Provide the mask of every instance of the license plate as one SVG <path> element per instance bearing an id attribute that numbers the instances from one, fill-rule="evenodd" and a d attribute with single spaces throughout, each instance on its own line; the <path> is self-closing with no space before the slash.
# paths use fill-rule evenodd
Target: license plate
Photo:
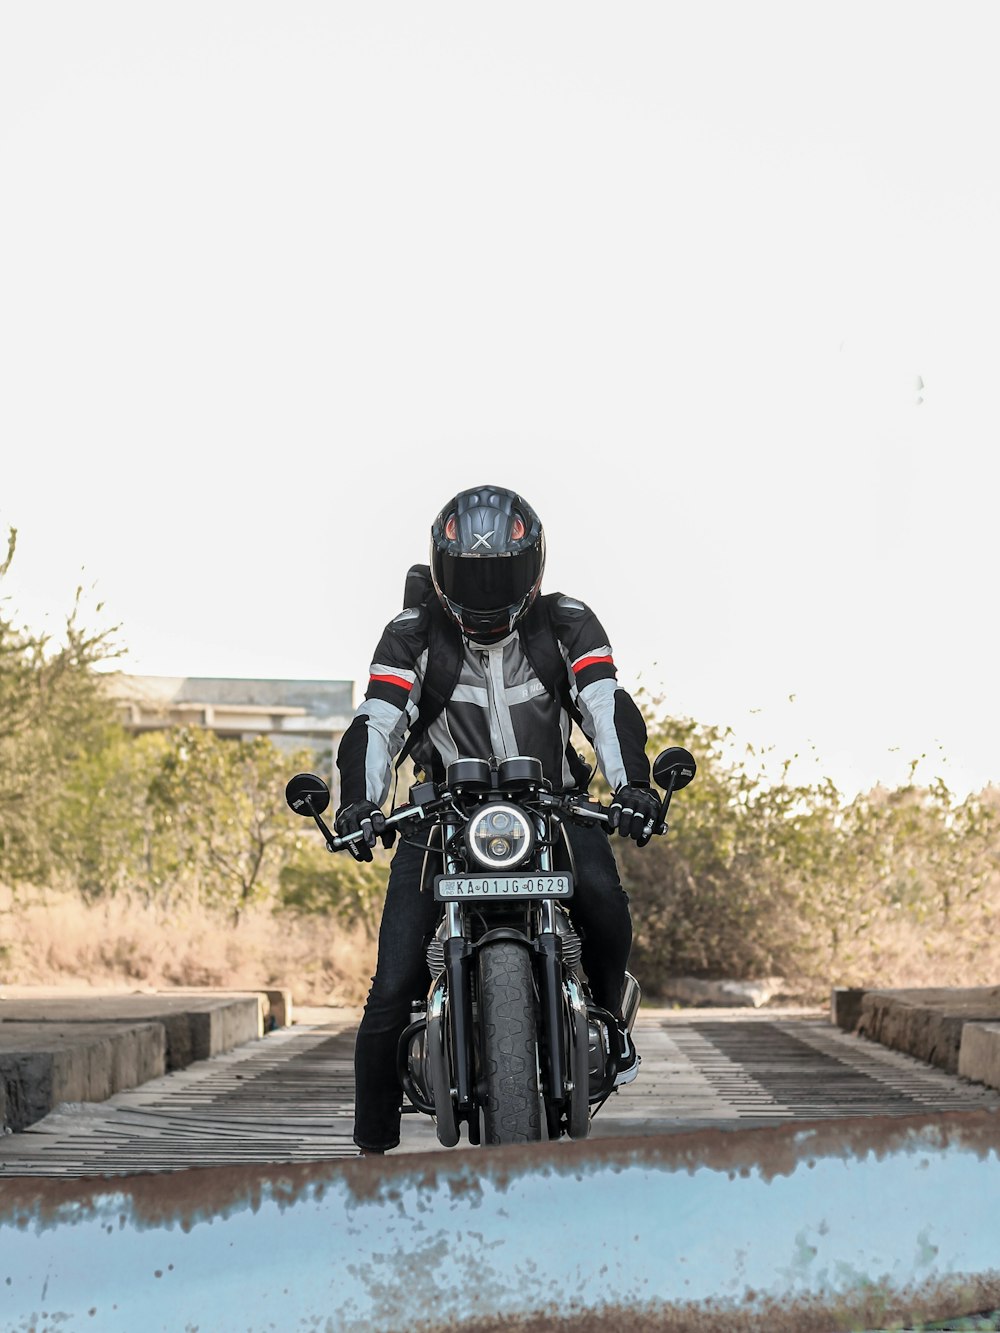
<path id="1" fill-rule="evenodd" d="M 529 899 L 533 900 L 571 897 L 573 892 L 572 877 L 568 874 L 525 873 L 521 874 L 438 876 L 434 882 L 434 896 L 437 901 L 474 900 L 501 900 L 506 901 Z"/>

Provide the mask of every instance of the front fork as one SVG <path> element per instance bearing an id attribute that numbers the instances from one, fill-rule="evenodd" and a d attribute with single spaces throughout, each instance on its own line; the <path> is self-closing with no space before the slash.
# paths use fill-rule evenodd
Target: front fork
<path id="1" fill-rule="evenodd" d="M 473 950 L 464 933 L 460 904 L 450 901 L 446 906 L 447 935 L 444 941 L 444 955 L 450 1023 L 451 1067 L 454 1078 L 454 1091 L 459 1117 L 467 1120 L 471 1132 L 477 1120 L 472 1097 L 472 1075 L 471 1056 L 473 1036 L 470 975 L 469 971 Z M 456 831 L 454 826 L 443 825 L 443 849 L 447 849 Z M 454 864 L 446 854 L 443 859 L 445 873 L 455 873 Z"/>
<path id="2" fill-rule="evenodd" d="M 538 976 L 543 1029 L 545 1036 L 544 1048 L 549 1101 L 559 1103 L 564 1099 L 567 1080 L 563 982 L 562 941 L 556 930 L 554 905 L 550 900 L 539 904 L 540 927 L 534 943 L 539 962 Z"/>
<path id="3" fill-rule="evenodd" d="M 472 1045 L 472 1022 L 469 966 L 473 951 L 469 942 L 463 935 L 459 905 L 455 903 L 448 903 L 446 909 L 448 935 L 444 942 L 444 956 L 451 1024 L 452 1065 L 455 1081 L 455 1095 L 461 1114 L 472 1114 L 472 1071 L 470 1061 Z"/>
<path id="4" fill-rule="evenodd" d="M 568 1079 L 565 1034 L 562 953 L 562 941 L 556 929 L 556 905 L 551 899 L 538 904 L 538 929 L 535 944 L 538 961 L 539 997 L 545 1038 L 544 1047 L 549 1101 L 556 1104 L 563 1101 Z M 541 815 L 537 821 L 537 835 L 542 844 L 538 858 L 541 873 L 551 873 L 553 861 L 550 832 L 547 821 Z"/>
<path id="5" fill-rule="evenodd" d="M 460 904 L 451 902 L 446 905 L 447 934 L 444 943 L 444 959 L 449 1000 L 451 1058 L 455 1097 L 460 1117 L 471 1122 L 475 1119 L 473 1101 L 473 1070 L 470 1057 L 473 1046 L 470 969 L 474 951 L 464 934 Z M 556 928 L 556 906 L 551 900 L 538 903 L 538 929 L 534 945 L 538 960 L 539 997 L 544 1035 L 544 1069 L 550 1102 L 560 1103 L 565 1096 L 568 1078 L 564 1015 L 562 942 Z M 552 871 L 552 855 L 550 846 L 543 846 L 539 852 L 538 867 L 543 874 Z M 548 842 L 546 821 L 540 817 L 538 823 L 539 841 Z M 444 844 L 446 848 L 455 829 L 445 825 Z M 455 869 L 446 856 L 447 874 Z"/>

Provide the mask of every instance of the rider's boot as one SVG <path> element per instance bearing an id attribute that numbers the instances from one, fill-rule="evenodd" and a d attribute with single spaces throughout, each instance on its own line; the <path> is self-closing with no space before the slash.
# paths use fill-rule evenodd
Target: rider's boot
<path id="1" fill-rule="evenodd" d="M 616 1088 L 634 1080 L 639 1070 L 641 1059 L 635 1048 L 628 1029 L 620 1023 L 617 1027 L 619 1039 L 619 1051 L 617 1057 L 617 1071 L 614 1084 Z"/>

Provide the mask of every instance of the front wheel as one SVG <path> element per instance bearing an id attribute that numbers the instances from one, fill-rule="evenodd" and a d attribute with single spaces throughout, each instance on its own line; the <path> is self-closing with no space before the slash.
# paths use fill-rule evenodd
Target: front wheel
<path id="1" fill-rule="evenodd" d="M 538 1141 L 541 1137 L 541 1102 L 538 1083 L 537 1044 L 537 1016 L 531 959 L 527 948 L 514 942 L 499 941 L 482 946 L 478 954 L 478 972 L 483 1074 L 485 1142 L 495 1144 Z"/>

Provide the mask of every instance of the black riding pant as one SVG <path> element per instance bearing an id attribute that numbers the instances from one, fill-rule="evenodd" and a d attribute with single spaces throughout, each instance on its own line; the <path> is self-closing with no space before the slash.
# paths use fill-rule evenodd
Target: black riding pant
<path id="1" fill-rule="evenodd" d="M 379 935 L 377 966 L 357 1037 L 355 1053 L 356 1103 L 354 1142 L 361 1148 L 386 1150 L 398 1146 L 402 1089 L 395 1069 L 398 1040 L 409 1021 L 411 1000 L 425 998 L 430 982 L 424 947 L 439 918 L 440 906 L 429 891 L 421 892 L 423 849 L 404 841 L 394 854 Z M 618 1015 L 632 935 L 628 901 L 607 836 L 601 828 L 566 825 L 575 861 L 574 896 L 570 904 L 572 920 L 583 941 L 582 962 L 596 1003 Z"/>

